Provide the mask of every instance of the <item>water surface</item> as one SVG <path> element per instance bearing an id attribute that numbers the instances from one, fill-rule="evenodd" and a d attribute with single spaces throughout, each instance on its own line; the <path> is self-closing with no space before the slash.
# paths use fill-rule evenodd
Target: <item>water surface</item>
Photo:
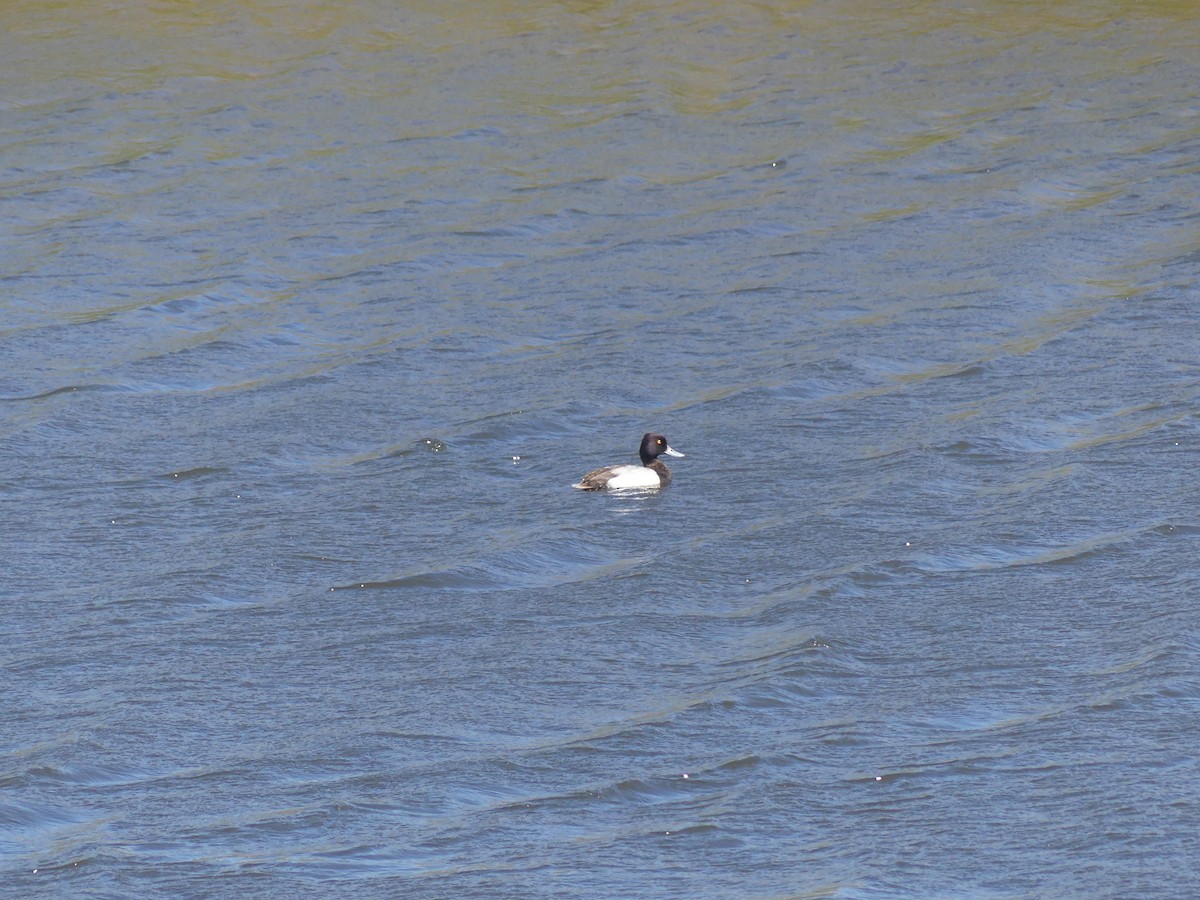
<path id="1" fill-rule="evenodd" d="M 416 896 L 893 897 L 1192 896 L 1197 845 L 1198 612 L 1196 277 L 1200 125 L 1200 24 L 1188 3 L 935 3 L 655 4 L 472 4 L 10 5 L 0 12 L 0 451 L 3 661 L 0 890 L 13 896 Z M 587 468 L 632 460 L 642 432 L 654 429 L 685 453 L 668 491 L 611 498 L 569 489 Z"/>

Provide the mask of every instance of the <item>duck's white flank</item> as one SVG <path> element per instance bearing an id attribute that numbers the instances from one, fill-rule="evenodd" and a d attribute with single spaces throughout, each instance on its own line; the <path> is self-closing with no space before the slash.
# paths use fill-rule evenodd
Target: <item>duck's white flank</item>
<path id="1" fill-rule="evenodd" d="M 618 489 L 641 488 L 656 488 L 661 486 L 662 482 L 658 472 L 645 466 L 635 465 L 622 465 L 610 467 L 611 477 L 607 479 L 604 486 L 609 490 Z M 584 484 L 578 484 L 574 486 L 583 489 Z"/>

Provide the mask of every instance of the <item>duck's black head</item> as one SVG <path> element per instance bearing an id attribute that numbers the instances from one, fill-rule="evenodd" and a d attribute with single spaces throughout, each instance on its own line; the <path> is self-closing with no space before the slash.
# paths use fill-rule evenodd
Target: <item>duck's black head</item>
<path id="1" fill-rule="evenodd" d="M 655 433 L 646 433 L 642 440 L 639 453 L 643 465 L 648 465 L 662 454 L 683 458 L 684 454 L 671 448 L 663 435 Z"/>

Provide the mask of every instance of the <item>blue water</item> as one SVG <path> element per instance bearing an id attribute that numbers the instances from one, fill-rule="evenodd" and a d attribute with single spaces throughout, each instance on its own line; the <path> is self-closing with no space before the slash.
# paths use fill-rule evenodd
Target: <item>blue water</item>
<path id="1" fill-rule="evenodd" d="M 364 2 L 337 7 L 255 2 L 231 9 L 27 7 L 0 14 L 0 201 L 7 261 L 0 272 L 0 663 L 0 893 L 6 896 L 803 897 L 1192 897 L 1198 877 L 1200 682 L 1197 259 L 1200 22 L 1173 4 L 1005 5 L 986 11 L 949 1 L 902 13 L 819 2 L 794 9 L 713 5 L 483 6 L 468 16 Z M 589 468 L 632 461 L 645 430 L 662 431 L 683 453 L 664 492 L 592 496 L 569 487 Z"/>

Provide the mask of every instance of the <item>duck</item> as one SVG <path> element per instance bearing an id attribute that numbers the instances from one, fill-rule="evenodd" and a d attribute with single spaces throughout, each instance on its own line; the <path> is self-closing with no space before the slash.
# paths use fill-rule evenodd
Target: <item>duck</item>
<path id="1" fill-rule="evenodd" d="M 652 489 L 666 486 L 672 480 L 668 467 L 657 459 L 661 454 L 681 458 L 686 455 L 670 447 L 665 436 L 657 433 L 646 433 L 642 439 L 639 451 L 641 465 L 613 465 L 588 472 L 572 487 L 586 491 L 618 490 L 625 489 Z"/>

